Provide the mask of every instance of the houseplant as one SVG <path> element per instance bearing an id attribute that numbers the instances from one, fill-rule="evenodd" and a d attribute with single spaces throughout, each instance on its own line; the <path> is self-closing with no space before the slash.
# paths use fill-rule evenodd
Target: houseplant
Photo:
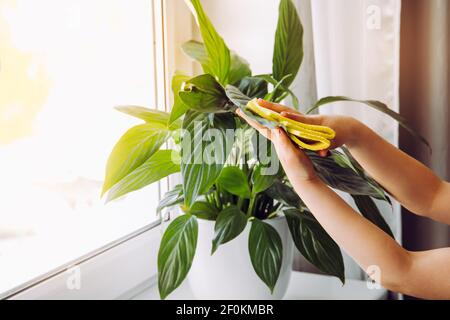
<path id="1" fill-rule="evenodd" d="M 268 287 L 267 294 L 274 292 L 284 264 L 289 263 L 285 233 L 289 230 L 296 247 L 305 258 L 324 272 L 337 277 L 344 283 L 344 265 L 340 249 L 315 219 L 291 187 L 268 142 L 234 114 L 235 108 L 243 108 L 251 98 L 263 98 L 270 101 L 279 102 L 290 96 L 294 106 L 298 107 L 298 99 L 289 88 L 297 74 L 303 59 L 303 29 L 295 7 L 290 0 L 280 0 L 279 17 L 275 38 L 272 73 L 254 76 L 247 62 L 228 48 L 207 17 L 199 0 L 188 1 L 199 26 L 203 42 L 189 41 L 183 45 L 184 52 L 201 64 L 205 74 L 192 77 L 181 74 L 174 75 L 172 82 L 174 103 L 170 114 L 139 107 L 118 107 L 120 111 L 141 119 L 144 123 L 130 129 L 115 146 L 108 161 L 103 191 L 110 201 L 181 171 L 182 184 L 176 186 L 164 196 L 159 205 L 158 211 L 179 207 L 182 212 L 167 228 L 162 239 L 158 256 L 159 292 L 163 299 L 181 284 L 191 268 L 198 245 L 204 248 L 205 240 L 198 244 L 199 230 L 209 230 L 211 237 L 209 246 L 212 255 L 217 255 L 231 241 L 239 241 L 241 250 L 233 249 L 238 254 L 248 255 L 255 275 Z M 373 199 L 390 202 L 387 192 L 375 181 L 369 177 L 345 148 L 332 151 L 326 159 L 308 151 L 318 174 L 329 186 L 350 194 L 363 215 L 392 236 L 390 229 L 378 210 Z M 327 97 L 318 101 L 310 110 L 338 101 L 358 102 L 390 115 L 410 132 L 424 141 L 425 140 L 414 132 L 403 118 L 378 101 L 361 101 L 343 97 Z M 223 272 L 239 272 L 239 268 L 233 268 L 233 261 L 229 261 Z M 174 150 L 163 149 L 167 141 L 171 141 Z M 263 119 L 249 115 L 269 126 Z M 283 272 L 284 281 L 289 276 Z"/>

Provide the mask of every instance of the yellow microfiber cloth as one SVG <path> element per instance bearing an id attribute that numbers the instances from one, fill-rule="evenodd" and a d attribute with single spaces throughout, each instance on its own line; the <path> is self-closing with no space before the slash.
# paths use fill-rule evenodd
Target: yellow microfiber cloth
<path id="1" fill-rule="evenodd" d="M 282 116 L 278 113 L 272 110 L 263 107 L 258 104 L 256 98 L 247 104 L 246 109 L 259 116 L 269 121 L 272 121 L 285 128 L 291 140 L 303 149 L 314 151 L 319 151 L 328 149 L 331 144 L 330 140 L 334 139 L 336 135 L 335 131 L 328 127 L 316 125 L 305 124 Z"/>

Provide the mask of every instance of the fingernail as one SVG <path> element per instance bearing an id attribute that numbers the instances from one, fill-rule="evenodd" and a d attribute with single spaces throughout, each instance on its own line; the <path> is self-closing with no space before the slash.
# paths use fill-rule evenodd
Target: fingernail
<path id="1" fill-rule="evenodd" d="M 281 135 L 283 131 L 283 129 L 279 127 L 277 127 L 276 130 L 278 136 L 282 136 Z"/>

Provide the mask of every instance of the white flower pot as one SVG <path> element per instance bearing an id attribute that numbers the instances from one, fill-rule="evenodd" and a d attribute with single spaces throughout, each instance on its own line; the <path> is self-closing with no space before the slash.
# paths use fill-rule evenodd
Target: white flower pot
<path id="1" fill-rule="evenodd" d="M 214 232 L 214 221 L 198 220 L 199 226 L 197 248 L 191 269 L 188 275 L 188 281 L 194 295 L 197 299 L 232 300 L 232 299 L 257 300 L 281 299 L 285 295 L 289 282 L 292 270 L 293 252 L 293 243 L 286 220 L 283 216 L 265 221 L 274 227 L 278 232 L 282 240 L 283 248 L 283 258 L 281 272 L 272 295 L 270 290 L 257 275 L 253 268 L 248 251 L 248 240 L 251 224 L 249 223 L 244 231 L 235 239 L 219 247 L 211 257 L 211 249 Z"/>

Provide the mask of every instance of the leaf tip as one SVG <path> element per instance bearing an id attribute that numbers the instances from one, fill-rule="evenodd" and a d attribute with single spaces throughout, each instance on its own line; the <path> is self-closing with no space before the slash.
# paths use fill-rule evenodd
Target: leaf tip
<path id="1" fill-rule="evenodd" d="M 215 243 L 213 243 L 211 251 L 211 256 L 214 255 L 215 252 L 217 251 L 218 247 Z"/>

